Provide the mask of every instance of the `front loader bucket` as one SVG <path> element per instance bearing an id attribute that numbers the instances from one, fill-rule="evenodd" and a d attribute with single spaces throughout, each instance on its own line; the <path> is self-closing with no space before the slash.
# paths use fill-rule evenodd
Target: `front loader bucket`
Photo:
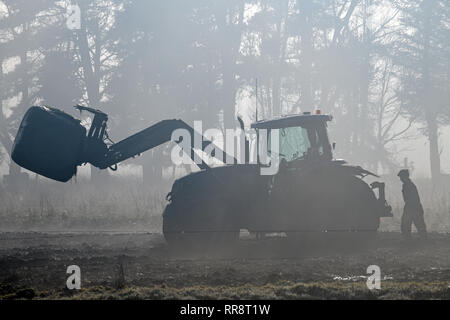
<path id="1" fill-rule="evenodd" d="M 65 182 L 71 179 L 76 173 L 76 168 L 80 163 L 84 143 L 86 138 L 86 130 L 80 123 L 80 121 L 61 111 L 53 108 L 45 107 L 38 107 L 34 106 L 27 111 L 21 123 L 13 145 L 11 157 L 20 166 L 41 175 L 61 182 Z"/>

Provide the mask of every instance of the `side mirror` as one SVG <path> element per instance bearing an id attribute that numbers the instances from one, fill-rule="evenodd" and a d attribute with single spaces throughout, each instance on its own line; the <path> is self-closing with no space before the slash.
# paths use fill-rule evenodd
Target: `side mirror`
<path id="1" fill-rule="evenodd" d="M 335 150 L 336 146 L 336 142 L 333 142 L 332 145 L 333 152 Z"/>

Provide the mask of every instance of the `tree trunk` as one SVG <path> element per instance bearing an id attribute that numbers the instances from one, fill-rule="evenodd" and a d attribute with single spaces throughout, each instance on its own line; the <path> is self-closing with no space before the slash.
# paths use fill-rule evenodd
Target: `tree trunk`
<path id="1" fill-rule="evenodd" d="M 280 97 L 281 85 L 281 79 L 279 75 L 280 74 L 278 74 L 274 76 L 272 84 L 272 116 L 277 116 L 281 115 L 281 101 Z"/>
<path id="2" fill-rule="evenodd" d="M 433 104 L 429 104 L 431 100 L 433 102 L 431 90 L 431 76 L 429 66 L 431 38 L 432 14 L 433 8 L 436 2 L 431 2 L 425 6 L 424 39 L 424 52 L 422 61 L 424 77 L 423 76 L 424 86 L 424 92 L 422 106 L 425 110 L 425 115 L 427 126 L 429 144 L 429 152 L 432 183 L 435 184 L 439 182 L 441 174 L 440 161 L 440 157 L 438 141 L 438 136 L 437 113 Z"/>
<path id="3" fill-rule="evenodd" d="M 309 6 L 310 4 L 300 1 L 300 10 L 303 10 L 303 23 L 302 27 L 300 31 L 301 41 L 301 66 L 300 70 L 301 102 L 301 107 L 302 111 L 310 111 L 314 108 L 313 104 L 312 89 L 312 79 L 311 75 L 312 71 L 312 56 L 313 52 L 312 33 L 312 18 L 311 20 L 312 13 Z"/>
<path id="4" fill-rule="evenodd" d="M 427 126 L 429 145 L 429 153 L 430 161 L 431 175 L 433 183 L 435 184 L 439 182 L 441 175 L 440 155 L 439 151 L 438 138 L 438 129 L 437 122 L 435 118 L 430 116 L 427 120 Z"/>
<path id="5" fill-rule="evenodd" d="M 100 99 L 100 78 L 99 74 L 100 70 L 99 59 L 98 59 L 100 47 L 96 38 L 94 57 L 91 59 L 88 37 L 88 33 L 86 19 L 88 8 L 88 4 L 80 1 L 79 5 L 81 9 L 81 15 L 82 19 L 81 28 L 78 33 L 77 43 L 82 65 L 87 95 L 90 107 L 97 108 L 99 107 Z M 98 183 L 104 183 L 108 181 L 109 175 L 108 170 L 100 170 L 91 165 L 91 181 Z"/>
<path id="6" fill-rule="evenodd" d="M 277 44 L 276 70 L 274 71 L 272 83 L 272 116 L 278 116 L 282 114 L 281 97 L 281 88 L 282 84 L 281 73 L 281 69 L 284 63 L 286 47 L 286 37 L 284 28 L 286 23 L 288 6 L 288 1 L 283 1 L 277 9 L 279 12 L 279 19 L 277 22 L 277 31 L 275 35 L 276 39 L 274 42 Z"/>
<path id="7" fill-rule="evenodd" d="M 237 8 L 230 7 L 219 22 L 219 27 L 223 35 L 228 35 L 223 39 L 230 38 L 227 44 L 223 46 L 224 50 L 221 53 L 223 74 L 223 95 L 224 129 L 231 129 L 236 127 L 236 123 L 235 112 L 237 87 L 236 80 L 236 63 L 239 52 L 243 27 L 244 2 Z M 235 14 L 239 14 L 239 22 L 236 26 L 231 22 L 232 18 L 231 17 Z M 228 16 L 229 21 L 226 21 Z"/>
<path id="8" fill-rule="evenodd" d="M 28 79 L 26 75 L 27 73 L 27 50 L 20 53 L 21 66 L 23 69 L 24 75 L 22 80 L 21 87 L 22 98 L 19 107 L 24 110 L 28 107 L 29 101 L 28 83 Z M 20 184 L 24 179 L 25 175 L 21 175 L 21 167 L 14 163 L 12 159 L 10 159 L 9 172 L 7 179 L 9 187 L 13 189 L 20 188 Z M 10 156 L 12 152 L 12 140 L 7 150 Z M 6 131 L 6 137 L 9 141 L 9 135 Z"/>
<path id="9" fill-rule="evenodd" d="M 235 72 L 235 61 L 232 59 L 230 59 L 223 57 L 224 64 L 223 66 L 224 70 L 223 75 L 223 101 L 224 105 L 223 109 L 224 115 L 224 125 L 225 129 L 231 129 L 235 127 L 235 115 L 236 95 Z M 224 56 L 228 54 L 225 53 Z"/>

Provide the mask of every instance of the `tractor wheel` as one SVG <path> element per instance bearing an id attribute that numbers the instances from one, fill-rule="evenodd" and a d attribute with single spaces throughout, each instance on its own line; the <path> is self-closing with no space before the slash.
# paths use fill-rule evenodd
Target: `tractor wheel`
<path id="1" fill-rule="evenodd" d="M 235 228 L 231 228 L 227 222 L 225 211 L 221 210 L 221 212 L 200 210 L 196 211 L 190 211 L 184 208 L 180 212 L 172 202 L 166 208 L 163 215 L 163 233 L 166 241 L 170 246 L 180 248 L 203 249 L 215 249 L 221 247 L 233 245 L 239 240 L 239 230 Z M 207 213 L 208 215 L 202 213 Z"/>
<path id="2" fill-rule="evenodd" d="M 353 248 L 372 246 L 376 241 L 380 218 L 377 212 L 377 200 L 373 192 L 365 182 L 355 176 L 340 176 L 339 179 L 318 178 L 310 185 L 308 201 L 301 205 L 297 205 L 300 210 L 293 213 L 290 225 L 306 232 L 288 232 L 288 236 L 302 248 L 330 248 L 334 247 Z"/>

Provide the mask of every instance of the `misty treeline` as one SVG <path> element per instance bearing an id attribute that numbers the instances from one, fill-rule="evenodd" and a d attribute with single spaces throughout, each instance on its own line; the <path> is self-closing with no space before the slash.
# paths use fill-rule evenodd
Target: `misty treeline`
<path id="1" fill-rule="evenodd" d="M 32 0 L 2 0 L 0 4 L 0 60 L 2 64 L 0 95 L 0 126 L 1 160 L 9 163 L 9 153 L 20 121 L 28 106 L 47 105 L 60 108 L 75 115 L 72 106 L 78 104 L 99 108 L 110 115 L 109 129 L 113 140 L 119 140 L 162 119 L 181 118 L 186 121 L 203 120 L 203 127 L 235 128 L 237 114 L 243 116 L 247 127 L 255 120 L 257 96 L 259 119 L 319 109 L 334 116 L 335 122 L 330 128 L 338 156 L 377 172 L 394 173 L 403 163 L 399 159 L 402 140 L 413 139 L 410 128 L 415 127 L 428 139 L 432 178 L 436 181 L 441 176 L 439 130 L 450 123 L 450 2 L 446 0 L 197 0 L 132 1 L 128 0 Z M 161 166 L 169 164 L 170 157 L 163 155 L 164 148 L 158 148 L 132 161 L 144 167 L 144 177 L 156 182 L 161 174 Z M 73 12 L 67 9 L 71 4 L 80 7 L 81 29 L 69 28 L 67 22 Z M 10 165 L 10 176 L 21 171 L 16 165 Z"/>

